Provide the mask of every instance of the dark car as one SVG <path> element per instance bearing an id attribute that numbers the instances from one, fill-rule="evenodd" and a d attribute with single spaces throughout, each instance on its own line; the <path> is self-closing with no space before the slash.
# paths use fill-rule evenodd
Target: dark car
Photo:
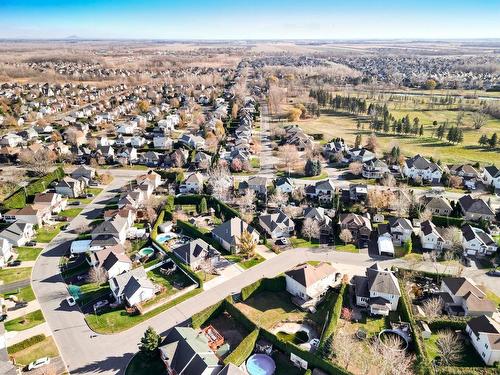
<path id="1" fill-rule="evenodd" d="M 8 263 L 9 268 L 10 267 L 13 267 L 21 265 L 21 260 L 15 259 L 17 260 L 14 260 Z"/>
<path id="2" fill-rule="evenodd" d="M 23 308 L 27 306 L 28 306 L 28 302 L 24 301 L 18 301 L 20 302 L 16 302 L 14 306 L 14 309 L 18 309 Z"/>
<path id="3" fill-rule="evenodd" d="M 78 206 L 82 203 L 79 201 L 71 201 L 73 202 L 69 202 L 68 205 L 74 206 Z"/>
<path id="4" fill-rule="evenodd" d="M 25 244 L 25 245 L 31 247 L 32 247 L 36 246 L 36 242 L 34 241 L 30 241 Z"/>
<path id="5" fill-rule="evenodd" d="M 489 276 L 500 277 L 500 269 L 493 269 L 489 271 L 486 274 Z"/>
<path id="6" fill-rule="evenodd" d="M 2 322 L 6 320 L 7 318 L 7 314 L 1 314 L 0 317 L 0 322 Z"/>

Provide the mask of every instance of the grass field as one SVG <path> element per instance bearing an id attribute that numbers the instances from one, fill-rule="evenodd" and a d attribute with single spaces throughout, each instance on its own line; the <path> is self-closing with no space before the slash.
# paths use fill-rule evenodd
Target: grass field
<path id="1" fill-rule="evenodd" d="M 17 364 L 23 365 L 27 365 L 33 361 L 39 358 L 44 357 L 57 357 L 59 354 L 58 350 L 52 337 L 50 336 L 41 341 L 22 350 L 12 354 L 9 350 L 9 355 L 15 358 Z"/>
<path id="2" fill-rule="evenodd" d="M 5 322 L 5 329 L 8 331 L 21 331 L 29 329 L 34 327 L 45 322 L 42 311 L 40 309 L 35 311 L 31 312 L 20 317 L 15 319 L 9 320 Z"/>
<path id="3" fill-rule="evenodd" d="M 54 225 L 52 226 L 46 225 L 43 227 L 38 229 L 37 232 L 35 239 L 36 242 L 46 243 L 51 242 L 53 238 L 59 234 L 61 227 L 67 224 L 66 222 L 61 222 Z"/>
<path id="4" fill-rule="evenodd" d="M 391 134 L 378 134 L 378 142 L 381 150 L 386 151 L 390 150 L 393 146 L 398 145 L 406 156 L 411 156 L 419 153 L 425 156 L 440 159 L 444 162 L 474 162 L 478 161 L 483 164 L 491 164 L 498 161 L 498 150 L 486 150 L 479 147 L 478 140 L 481 134 L 486 134 L 490 136 L 495 132 L 500 133 L 500 120 L 491 119 L 479 130 L 473 129 L 470 125 L 471 112 L 466 113 L 463 126 L 464 136 L 464 142 L 459 145 L 453 145 L 444 140 L 431 137 L 432 131 L 432 121 L 436 120 L 439 123 L 448 120 L 452 126 L 456 120 L 456 111 L 445 110 L 419 111 L 399 109 L 390 111 L 397 119 L 408 114 L 410 118 L 419 117 L 420 123 L 424 125 L 424 136 L 420 137 Z M 357 134 L 362 134 L 363 143 L 371 133 L 368 122 L 364 122 L 364 129 L 357 130 L 357 119 L 355 115 L 339 114 L 324 110 L 319 118 L 300 121 L 298 123 L 307 134 L 323 133 L 325 142 L 338 136 L 344 138 L 348 144 L 353 144 Z"/>
<path id="5" fill-rule="evenodd" d="M 3 281 L 4 284 L 7 284 L 22 280 L 29 279 L 31 275 L 31 267 L 20 267 L 18 268 L 14 268 L 0 269 L 0 281 Z"/>
<path id="6" fill-rule="evenodd" d="M 11 296 L 16 296 L 18 300 L 23 301 L 29 302 L 35 300 L 35 297 L 36 298 L 32 289 L 29 285 L 28 286 L 21 288 L 18 290 L 10 291 L 3 294 L 3 298 L 7 298 Z"/>
<path id="7" fill-rule="evenodd" d="M 73 218 L 79 215 L 83 208 L 67 208 L 59 213 L 59 216 L 67 217 L 69 218 Z"/>
<path id="8" fill-rule="evenodd" d="M 36 260 L 38 256 L 41 252 L 43 249 L 35 247 L 18 247 L 13 250 L 18 253 L 18 259 L 22 261 L 32 261 Z"/>

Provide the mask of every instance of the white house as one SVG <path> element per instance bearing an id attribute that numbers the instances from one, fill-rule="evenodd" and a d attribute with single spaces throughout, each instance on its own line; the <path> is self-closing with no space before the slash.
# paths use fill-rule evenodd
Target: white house
<path id="1" fill-rule="evenodd" d="M 283 193 L 292 193 L 294 189 L 294 185 L 293 181 L 289 178 L 285 177 L 281 177 L 277 179 L 276 178 L 275 185 L 276 189 L 280 190 Z"/>
<path id="2" fill-rule="evenodd" d="M 192 173 L 186 177 L 184 181 L 180 184 L 179 188 L 179 192 L 182 194 L 191 193 L 199 193 L 202 191 L 203 187 L 203 177 L 201 173 L 197 172 L 193 173 Z"/>
<path id="3" fill-rule="evenodd" d="M 328 263 L 321 263 L 315 266 L 306 263 L 297 266 L 291 270 L 285 272 L 286 289 L 294 298 L 293 302 L 306 309 L 316 306 L 321 300 L 331 286 L 332 287 L 339 281 L 340 277 L 335 268 Z"/>
<path id="4" fill-rule="evenodd" d="M 170 150 L 172 148 L 173 142 L 171 138 L 166 136 L 160 135 L 162 136 L 155 136 L 153 139 L 153 144 L 155 149 L 166 149 Z"/>
<path id="5" fill-rule="evenodd" d="M 472 344 L 486 365 L 492 366 L 496 363 L 500 363 L 500 323 L 492 318 L 483 315 L 469 320 L 466 327 L 466 331 L 469 336 Z"/>
<path id="6" fill-rule="evenodd" d="M 0 232 L 0 238 L 6 239 L 8 241 L 14 246 L 24 246 L 27 242 L 31 240 L 35 234 L 35 231 L 33 227 L 33 224 L 29 223 L 15 222 Z"/>
<path id="7" fill-rule="evenodd" d="M 66 176 L 56 185 L 55 189 L 57 193 L 65 197 L 75 198 L 79 197 L 83 195 L 85 191 L 85 182 L 82 180 L 77 180 L 71 177 Z"/>
<path id="8" fill-rule="evenodd" d="M 4 238 L 0 238 L 0 268 L 3 268 L 12 256 L 12 243 L 8 241 L 8 240 Z"/>
<path id="9" fill-rule="evenodd" d="M 500 171 L 496 166 L 492 165 L 493 166 L 488 166 L 484 168 L 483 175 L 483 180 L 487 186 L 488 185 L 492 186 L 496 189 L 500 189 Z"/>
<path id="10" fill-rule="evenodd" d="M 392 242 L 397 246 L 401 246 L 405 241 L 411 240 L 411 236 L 413 232 L 413 228 L 412 224 L 408 219 L 404 218 L 389 218 L 389 223 L 390 231 L 392 238 Z"/>
<path id="11" fill-rule="evenodd" d="M 371 314 L 380 315 L 388 315 L 390 311 L 396 311 L 401 293 L 397 279 L 392 271 L 388 269 L 382 269 L 377 263 L 366 269 L 366 276 L 356 276 L 354 279 L 354 285 L 356 300 L 356 305 L 368 308 Z"/>
<path id="12" fill-rule="evenodd" d="M 112 293 L 118 303 L 127 303 L 130 307 L 146 301 L 154 297 L 155 293 L 155 288 L 152 282 L 148 278 L 146 273 L 143 267 L 139 267 L 109 279 L 109 285 Z"/>
<path id="13" fill-rule="evenodd" d="M 132 135 L 137 128 L 137 124 L 134 122 L 125 122 L 127 123 L 122 123 L 117 125 L 117 130 L 115 131 L 119 134 L 126 135 Z"/>
<path id="14" fill-rule="evenodd" d="M 467 224 L 462 227 L 462 243 L 465 254 L 470 255 L 490 255 L 496 252 L 497 248 L 497 244 L 490 235 L 483 230 L 479 228 L 473 227 L 469 224 Z"/>
<path id="15" fill-rule="evenodd" d="M 438 251 L 442 250 L 445 243 L 444 239 L 438 231 L 435 225 L 430 221 L 428 220 L 421 223 L 421 226 L 419 235 L 421 243 L 423 249 L 428 250 L 438 250 Z"/>
<path id="16" fill-rule="evenodd" d="M 221 245 L 225 250 L 233 252 L 239 252 L 238 246 L 240 238 L 242 233 L 246 231 L 250 233 L 256 244 L 259 240 L 259 233 L 254 228 L 243 221 L 238 217 L 235 217 L 221 224 L 212 230 L 212 235 Z"/>
<path id="17" fill-rule="evenodd" d="M 392 240 L 392 238 L 390 234 L 386 235 L 379 235 L 378 239 L 377 240 L 378 250 L 380 255 L 394 256 L 395 252 L 394 247 Z"/>
<path id="18" fill-rule="evenodd" d="M 264 229 L 269 236 L 274 239 L 282 237 L 289 237 L 296 227 L 292 219 L 287 216 L 283 211 L 279 210 L 276 212 L 271 214 L 261 215 L 259 217 L 259 223 L 263 230 Z"/>
<path id="19" fill-rule="evenodd" d="M 429 161 L 420 155 L 417 155 L 411 158 L 406 159 L 403 168 L 403 174 L 408 178 L 416 180 L 420 179 L 425 181 L 434 182 L 439 182 L 442 177 L 442 169 L 435 163 Z"/>

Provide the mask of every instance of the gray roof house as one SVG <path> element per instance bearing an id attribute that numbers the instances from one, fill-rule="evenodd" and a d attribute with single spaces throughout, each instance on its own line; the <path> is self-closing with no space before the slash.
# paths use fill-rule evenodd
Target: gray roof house
<path id="1" fill-rule="evenodd" d="M 283 211 L 277 210 L 276 212 L 271 214 L 267 214 L 259 216 L 259 223 L 263 230 L 272 238 L 289 237 L 292 232 L 294 231 L 295 227 L 293 220 L 286 215 Z"/>
<path id="2" fill-rule="evenodd" d="M 116 300 L 121 303 L 125 302 L 132 306 L 150 299 L 155 295 L 155 286 L 148 278 L 146 273 L 143 267 L 139 267 L 109 279 L 109 285 L 112 293 Z"/>
<path id="3" fill-rule="evenodd" d="M 235 217 L 221 224 L 212 230 L 212 235 L 221 245 L 225 250 L 234 252 L 238 252 L 237 246 L 242 233 L 247 230 L 252 236 L 257 243 L 259 239 L 259 234 L 256 229 L 246 223 L 239 218 Z"/>
<path id="4" fill-rule="evenodd" d="M 474 221 L 482 219 L 490 221 L 493 221 L 495 217 L 495 213 L 493 211 L 486 202 L 479 198 L 472 198 L 471 195 L 465 195 L 458 200 L 459 204 L 465 219 Z"/>
<path id="5" fill-rule="evenodd" d="M 172 250 L 175 255 L 182 261 L 194 269 L 198 268 L 204 260 L 208 259 L 212 262 L 216 262 L 220 253 L 202 239 L 197 239 L 185 244 L 177 247 Z"/>

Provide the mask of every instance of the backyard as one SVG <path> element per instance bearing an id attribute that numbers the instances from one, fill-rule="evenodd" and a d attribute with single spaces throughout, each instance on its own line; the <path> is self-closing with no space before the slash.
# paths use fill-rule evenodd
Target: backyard
<path id="1" fill-rule="evenodd" d="M 483 367 L 484 363 L 481 358 L 476 351 L 468 341 L 469 340 L 462 340 L 463 348 L 460 360 L 453 366 L 462 367 Z M 433 361 L 439 356 L 439 352 L 437 342 L 440 335 L 434 331 L 430 338 L 424 341 L 426 352 L 429 359 Z"/>

